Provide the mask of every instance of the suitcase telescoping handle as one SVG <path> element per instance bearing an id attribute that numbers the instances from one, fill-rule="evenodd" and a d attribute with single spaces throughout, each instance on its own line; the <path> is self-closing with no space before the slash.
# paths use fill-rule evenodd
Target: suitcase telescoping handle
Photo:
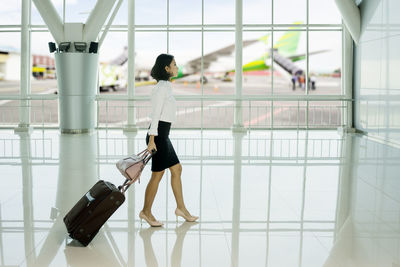
<path id="1" fill-rule="evenodd" d="M 146 149 L 144 150 L 137 155 L 142 155 L 142 159 L 144 163 L 144 167 L 156 152 L 156 150 L 154 149 L 150 152 Z M 132 183 L 132 180 L 127 178 L 123 184 L 117 187 L 123 194 L 129 188 Z"/>

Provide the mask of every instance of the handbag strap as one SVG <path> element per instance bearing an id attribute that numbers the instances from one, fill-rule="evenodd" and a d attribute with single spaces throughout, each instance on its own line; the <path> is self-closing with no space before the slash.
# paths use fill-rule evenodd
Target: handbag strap
<path id="1" fill-rule="evenodd" d="M 145 154 L 149 153 L 147 149 L 144 149 L 144 150 L 137 154 L 137 156 L 139 156 L 143 154 L 143 155 L 147 155 Z"/>
<path id="2" fill-rule="evenodd" d="M 153 148 L 152 152 L 146 151 L 148 152 L 146 156 L 143 160 L 144 160 L 144 162 L 145 166 L 148 162 L 156 152 Z"/>
<path id="3" fill-rule="evenodd" d="M 138 156 L 142 154 L 142 159 L 145 165 L 148 163 L 148 162 L 156 152 L 153 148 L 153 150 L 154 151 L 150 152 L 146 149 L 144 150 L 138 154 L 137 154 Z M 118 186 L 118 189 L 124 194 L 126 191 L 130 186 L 132 184 L 130 179 L 126 179 L 124 183 L 122 185 Z"/>
<path id="4" fill-rule="evenodd" d="M 149 153 L 147 149 L 146 149 L 142 151 L 135 155 L 137 156 L 141 157 L 139 158 L 145 159 L 150 152 Z M 134 159 L 134 157 L 130 156 L 126 158 L 124 158 L 124 160 L 129 159 Z"/>

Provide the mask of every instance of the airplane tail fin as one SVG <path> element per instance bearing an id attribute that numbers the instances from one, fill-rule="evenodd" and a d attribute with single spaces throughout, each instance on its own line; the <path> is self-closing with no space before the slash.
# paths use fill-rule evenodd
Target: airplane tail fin
<path id="1" fill-rule="evenodd" d="M 266 45 L 268 45 L 269 40 L 268 42 L 268 40 L 270 36 L 270 34 L 267 34 L 267 35 L 260 37 L 258 40 L 262 42 Z"/>
<path id="2" fill-rule="evenodd" d="M 274 45 L 274 49 L 277 49 L 281 55 L 285 56 L 289 56 L 295 54 L 298 47 L 299 42 L 301 33 L 301 31 L 287 31 Z M 297 22 L 294 24 L 302 24 L 302 22 Z M 295 27 L 291 27 L 291 29 L 295 29 Z"/>

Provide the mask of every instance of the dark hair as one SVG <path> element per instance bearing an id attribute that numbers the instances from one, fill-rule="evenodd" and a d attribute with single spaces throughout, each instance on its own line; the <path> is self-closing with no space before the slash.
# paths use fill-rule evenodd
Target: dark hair
<path id="1" fill-rule="evenodd" d="M 151 70 L 151 76 L 158 81 L 160 80 L 164 80 L 168 81 L 171 76 L 165 69 L 165 66 L 170 66 L 171 63 L 174 58 L 172 55 L 168 54 L 160 54 L 157 58 L 155 63 Z"/>

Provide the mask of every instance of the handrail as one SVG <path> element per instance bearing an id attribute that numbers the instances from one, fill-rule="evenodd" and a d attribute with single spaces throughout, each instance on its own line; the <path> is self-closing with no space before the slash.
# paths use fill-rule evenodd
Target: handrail
<path id="1" fill-rule="evenodd" d="M 207 100 L 230 101 L 241 101 L 239 100 L 248 101 L 355 101 L 351 98 L 347 98 L 343 95 L 273 95 L 269 96 L 261 95 L 242 95 L 241 97 L 237 97 L 234 95 L 214 95 L 210 96 L 206 95 L 201 96 L 193 95 L 174 95 L 174 98 L 179 101 L 192 100 Z M 0 95 L 0 100 L 54 100 L 58 99 L 58 95 L 50 94 L 31 94 L 26 97 L 22 97 L 19 95 Z M 135 96 L 130 98 L 126 95 L 110 95 L 104 96 L 100 95 L 96 95 L 95 100 L 98 101 L 147 101 L 152 98 L 149 96 Z"/>
<path id="2" fill-rule="evenodd" d="M 241 97 L 237 97 L 233 95 L 174 95 L 174 99 L 183 101 L 186 100 L 203 100 L 236 101 L 244 100 L 245 101 L 314 101 L 355 101 L 351 98 L 348 98 L 344 95 L 272 95 L 268 96 L 262 95 L 242 95 Z M 58 95 L 52 94 L 31 94 L 26 97 L 22 97 L 19 95 L 0 95 L 0 100 L 53 100 L 58 99 Z M 126 95 L 96 95 L 95 100 L 100 101 L 145 101 L 150 100 L 151 97 L 149 95 L 143 96 L 135 96 L 130 98 Z"/>

